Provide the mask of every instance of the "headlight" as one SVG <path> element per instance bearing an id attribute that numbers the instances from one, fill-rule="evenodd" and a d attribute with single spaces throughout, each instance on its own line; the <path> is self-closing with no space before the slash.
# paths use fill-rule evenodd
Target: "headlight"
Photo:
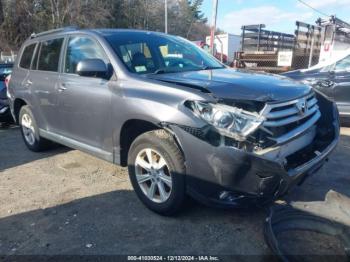
<path id="1" fill-rule="evenodd" d="M 190 106 L 194 113 L 199 117 L 216 128 L 222 135 L 228 136 L 240 141 L 245 140 L 247 136 L 256 130 L 263 122 L 266 119 L 258 114 L 258 113 L 246 111 L 242 109 L 222 104 L 216 104 L 198 101 L 191 101 Z"/>

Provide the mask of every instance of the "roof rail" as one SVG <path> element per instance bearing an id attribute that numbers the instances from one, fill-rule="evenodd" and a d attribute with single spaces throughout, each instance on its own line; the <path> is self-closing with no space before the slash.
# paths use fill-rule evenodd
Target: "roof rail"
<path id="1" fill-rule="evenodd" d="M 47 35 L 60 32 L 76 30 L 79 28 L 75 26 L 68 26 L 70 27 L 66 27 L 55 29 L 50 30 L 39 33 L 32 33 L 30 37 L 31 39 L 34 38 L 41 36 Z"/>

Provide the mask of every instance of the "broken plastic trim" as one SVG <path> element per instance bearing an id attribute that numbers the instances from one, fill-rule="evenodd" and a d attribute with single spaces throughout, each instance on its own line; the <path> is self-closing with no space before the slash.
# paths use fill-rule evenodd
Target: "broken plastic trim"
<path id="1" fill-rule="evenodd" d="M 251 112 L 234 106 L 230 106 L 225 104 L 219 103 L 214 103 L 203 101 L 192 101 L 188 100 L 183 104 L 192 111 L 195 116 L 201 119 L 210 125 L 217 130 L 217 132 L 225 136 L 230 137 L 238 141 L 243 141 L 247 140 L 248 136 L 258 129 L 261 126 L 265 119 L 262 115 L 256 112 Z M 244 123 L 242 126 L 241 124 L 243 119 Z"/>
<path id="2" fill-rule="evenodd" d="M 239 146 L 241 142 L 235 140 L 229 137 L 226 137 L 220 134 L 215 128 L 210 125 L 207 125 L 201 128 L 197 128 L 189 126 L 182 125 L 171 123 L 162 122 L 160 125 L 163 128 L 173 133 L 171 129 L 171 125 L 179 127 L 188 133 L 199 139 L 208 143 L 215 147 L 222 146 L 231 146 L 239 149 Z"/>
<path id="3" fill-rule="evenodd" d="M 295 230 L 314 232 L 337 237 L 342 243 L 348 260 L 350 257 L 350 228 L 347 226 L 325 218 L 300 210 L 296 209 L 290 205 L 278 205 L 276 204 L 270 208 L 270 213 L 265 222 L 264 233 L 265 240 L 272 251 L 276 255 L 283 261 L 292 261 L 293 255 L 287 255 L 281 247 L 281 244 L 278 239 L 278 235 L 284 232 Z"/>

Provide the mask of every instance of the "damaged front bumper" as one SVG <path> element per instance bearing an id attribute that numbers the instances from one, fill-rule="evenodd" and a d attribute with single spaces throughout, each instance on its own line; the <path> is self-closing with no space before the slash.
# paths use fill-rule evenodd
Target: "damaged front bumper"
<path id="1" fill-rule="evenodd" d="M 339 137 L 339 123 L 338 112 L 335 104 L 330 103 L 327 110 L 332 110 L 333 112 L 329 112 L 326 117 L 321 117 L 317 124 L 323 127 L 316 126 L 317 133 L 311 142 L 306 147 L 299 150 L 289 157 L 288 164 L 279 160 L 281 159 L 275 159 L 234 147 L 223 144 L 215 145 L 198 136 L 191 128 L 179 126 L 174 124 L 167 124 L 168 127 L 174 134 L 183 151 L 186 162 L 186 182 L 188 193 L 196 199 L 206 204 L 225 207 L 236 206 L 244 206 L 248 204 L 261 204 L 270 202 L 287 193 L 290 188 L 297 184 L 301 183 L 307 176 L 312 174 L 318 170 L 327 159 L 328 156 L 337 145 Z M 319 133 L 323 130 L 322 138 Z M 300 137 L 306 134 L 300 134 Z M 323 138 L 327 137 L 327 141 Z"/>

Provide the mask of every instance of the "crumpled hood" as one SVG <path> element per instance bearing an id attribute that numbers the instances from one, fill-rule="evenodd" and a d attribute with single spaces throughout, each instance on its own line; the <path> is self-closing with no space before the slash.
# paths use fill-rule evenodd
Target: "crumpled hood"
<path id="1" fill-rule="evenodd" d="M 212 93 L 216 97 L 220 99 L 239 99 L 266 102 L 269 101 L 285 101 L 300 97 L 309 93 L 311 88 L 308 86 L 292 80 L 286 77 L 271 74 L 251 72 L 251 71 L 231 69 L 226 69 L 205 70 L 185 72 L 161 74 L 155 75 L 147 75 L 147 77 L 158 80 L 172 83 Z"/>

